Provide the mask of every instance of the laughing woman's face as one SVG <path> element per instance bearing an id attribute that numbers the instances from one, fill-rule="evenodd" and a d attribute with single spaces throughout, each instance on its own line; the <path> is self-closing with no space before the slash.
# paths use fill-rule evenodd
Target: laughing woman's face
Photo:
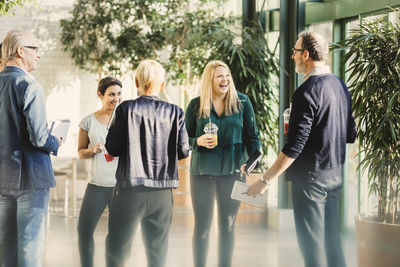
<path id="1" fill-rule="evenodd" d="M 212 88 L 213 88 L 213 94 L 223 96 L 221 95 L 225 95 L 228 92 L 231 80 L 231 76 L 228 70 L 223 66 L 220 66 L 215 69 Z"/>

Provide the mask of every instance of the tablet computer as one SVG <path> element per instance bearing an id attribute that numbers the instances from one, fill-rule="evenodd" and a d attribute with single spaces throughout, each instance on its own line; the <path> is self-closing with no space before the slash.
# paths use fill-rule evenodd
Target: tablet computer
<path id="1" fill-rule="evenodd" d="M 57 137 L 57 138 L 61 138 L 63 143 L 67 142 L 66 141 L 67 136 L 70 124 L 70 120 L 68 119 L 64 119 L 62 120 L 55 120 L 51 121 L 49 132 L 53 135 Z"/>

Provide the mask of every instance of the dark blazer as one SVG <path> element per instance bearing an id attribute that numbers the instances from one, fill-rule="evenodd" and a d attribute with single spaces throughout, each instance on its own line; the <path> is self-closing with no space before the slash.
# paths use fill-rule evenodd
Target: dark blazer
<path id="1" fill-rule="evenodd" d="M 105 146 L 109 154 L 119 157 L 118 167 L 116 172 L 117 184 L 117 188 L 124 188 L 139 185 L 157 188 L 173 188 L 178 187 L 178 176 L 177 161 L 188 156 L 189 152 L 189 146 L 184 117 L 184 112 L 176 105 L 168 103 L 154 96 L 142 96 L 134 100 L 125 101 L 117 107 L 115 115 L 115 122 L 111 127 L 107 136 Z"/>
<path id="2" fill-rule="evenodd" d="M 0 188 L 7 189 L 30 189 L 55 187 L 54 175 L 49 154 L 50 153 L 56 154 L 58 150 L 58 139 L 48 133 L 44 98 L 42 88 L 35 79 L 21 68 L 12 66 L 7 66 L 0 74 L 0 182 Z"/>
<path id="3" fill-rule="evenodd" d="M 332 183 L 323 180 L 338 176 L 335 186 L 341 184 L 341 176 L 343 163 L 345 162 L 346 148 L 346 143 L 351 143 L 355 141 L 356 135 L 356 128 L 351 108 L 352 102 L 347 86 L 338 78 L 331 74 L 321 74 L 309 77 L 293 94 L 292 101 L 292 110 L 290 116 L 289 125 L 288 142 L 281 151 L 288 156 L 296 159 L 287 171 L 286 177 L 290 180 L 295 181 L 299 181 L 307 179 L 316 179 L 323 182 Z"/>

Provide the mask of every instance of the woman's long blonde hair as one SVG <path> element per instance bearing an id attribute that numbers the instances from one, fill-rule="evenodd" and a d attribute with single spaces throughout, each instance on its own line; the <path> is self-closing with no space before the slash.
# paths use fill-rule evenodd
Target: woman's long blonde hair
<path id="1" fill-rule="evenodd" d="M 231 72 L 228 66 L 224 62 L 217 60 L 213 60 L 208 63 L 205 68 L 202 75 L 200 87 L 200 101 L 198 117 L 202 118 L 206 118 L 210 117 L 211 104 L 212 100 L 212 88 L 213 80 L 216 68 L 221 66 L 227 69 L 230 75 Z M 223 115 L 228 116 L 239 112 L 241 105 L 232 77 L 231 78 L 228 91 L 224 100 L 225 104 L 224 103 Z"/>

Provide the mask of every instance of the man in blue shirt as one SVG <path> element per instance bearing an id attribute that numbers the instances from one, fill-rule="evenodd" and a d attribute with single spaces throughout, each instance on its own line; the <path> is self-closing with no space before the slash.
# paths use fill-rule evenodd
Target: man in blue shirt
<path id="1" fill-rule="evenodd" d="M 292 51 L 292 57 L 296 65 L 296 73 L 305 74 L 303 82 L 292 95 L 292 109 L 289 122 L 288 142 L 284 147 L 273 165 L 259 180 L 252 184 L 248 191 L 248 195 L 257 195 L 265 192 L 271 180 L 277 177 L 287 169 L 286 178 L 292 182 L 292 194 L 296 231 L 299 245 L 306 267 L 346 267 L 340 237 L 337 203 L 342 185 L 342 169 L 345 161 L 346 143 L 354 143 L 356 135 L 355 123 L 351 110 L 351 99 L 348 89 L 343 81 L 330 73 L 329 67 L 324 64 L 328 54 L 328 43 L 319 34 L 311 32 L 302 32 Z"/>
<path id="2" fill-rule="evenodd" d="M 0 212 L 0 267 L 41 267 L 41 260 L 49 195 L 49 188 L 55 186 L 55 181 L 49 154 L 56 154 L 61 141 L 49 134 L 47 127 L 44 96 L 42 89 L 38 82 L 28 73 L 36 69 L 36 64 L 39 58 L 37 39 L 30 33 L 25 31 L 11 30 L 6 36 L 2 43 L 2 60 L 7 65 L 0 74 Z"/>

